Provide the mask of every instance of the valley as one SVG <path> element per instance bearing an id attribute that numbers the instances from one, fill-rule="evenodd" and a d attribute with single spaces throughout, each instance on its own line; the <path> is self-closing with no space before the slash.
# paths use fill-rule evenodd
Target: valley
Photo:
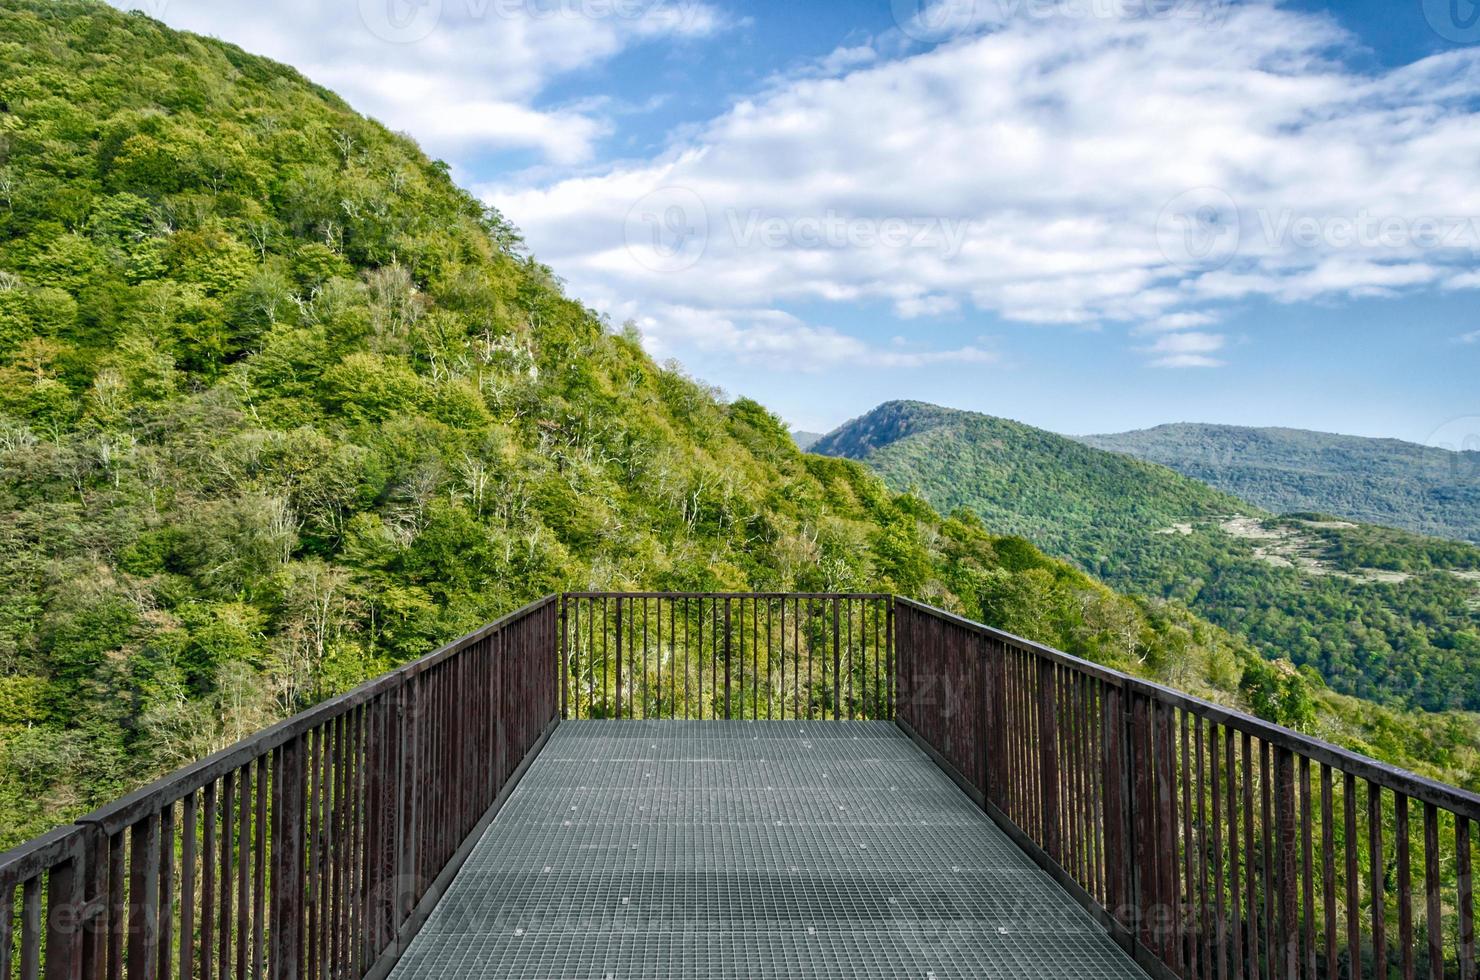
<path id="1" fill-rule="evenodd" d="M 1319 514 L 1274 514 L 1166 468 L 1007 420 L 909 401 L 886 404 L 823 438 L 812 450 L 863 460 L 896 489 L 914 489 L 943 510 L 970 509 L 993 527 L 1016 533 L 1123 590 L 1157 599 L 1174 600 L 1251 641 L 1273 659 L 1288 657 L 1315 670 L 1337 691 L 1425 709 L 1480 709 L 1480 685 L 1471 666 L 1480 655 L 1480 547 Z"/>
<path id="2" fill-rule="evenodd" d="M 1172 424 L 1135 432 L 1084 436 L 1080 441 L 1097 448 L 1124 453 L 1164 466 L 1276 513 L 1314 512 L 1451 539 L 1480 543 L 1480 437 L 1473 420 L 1458 420 L 1435 435 L 1435 445 L 1420 445 L 1393 439 L 1375 439 L 1282 428 L 1253 428 L 1223 425 Z"/>

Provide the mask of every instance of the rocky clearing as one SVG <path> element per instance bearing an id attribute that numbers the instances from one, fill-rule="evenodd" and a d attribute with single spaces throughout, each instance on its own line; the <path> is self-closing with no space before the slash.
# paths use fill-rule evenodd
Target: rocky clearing
<path id="1" fill-rule="evenodd" d="M 1334 576 L 1360 582 L 1399 584 L 1412 579 L 1413 573 L 1380 569 L 1366 568 L 1353 572 L 1338 569 L 1323 557 L 1323 543 L 1301 529 L 1352 529 L 1359 525 L 1343 521 L 1295 521 L 1270 527 L 1260 518 L 1244 515 L 1230 515 L 1219 519 L 1219 527 L 1228 535 L 1254 543 L 1254 553 L 1259 560 L 1275 567 L 1295 568 L 1311 575 Z M 1477 593 L 1471 604 L 1480 609 L 1480 571 L 1448 570 L 1450 574 L 1477 585 Z M 1194 531 L 1192 522 L 1179 522 L 1158 532 L 1167 535 L 1189 535 Z"/>

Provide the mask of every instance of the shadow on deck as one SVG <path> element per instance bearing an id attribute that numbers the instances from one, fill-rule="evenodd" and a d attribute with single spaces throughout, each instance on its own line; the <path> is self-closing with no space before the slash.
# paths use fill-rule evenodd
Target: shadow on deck
<path id="1" fill-rule="evenodd" d="M 1096 922 L 1038 867 L 894 724 L 887 722 L 753 722 L 571 721 L 558 726 L 396 967 L 392 978 L 613 977 L 789 977 L 1138 978 L 1146 976 Z"/>

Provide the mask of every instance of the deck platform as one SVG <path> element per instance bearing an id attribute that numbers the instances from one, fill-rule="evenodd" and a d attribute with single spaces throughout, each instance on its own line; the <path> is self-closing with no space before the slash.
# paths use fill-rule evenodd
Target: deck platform
<path id="1" fill-rule="evenodd" d="M 1142 980 L 1146 975 L 1071 898 L 1004 835 L 892 722 L 602 721 L 560 723 L 390 976 L 395 980 L 550 978 L 953 978 L 1017 980 Z"/>

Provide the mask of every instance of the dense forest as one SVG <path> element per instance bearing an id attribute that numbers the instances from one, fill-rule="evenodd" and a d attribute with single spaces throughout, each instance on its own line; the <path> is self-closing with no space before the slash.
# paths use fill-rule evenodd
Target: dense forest
<path id="1" fill-rule="evenodd" d="M 1456 444 L 1452 450 L 1389 439 L 1365 438 L 1283 428 L 1250 428 L 1224 425 L 1172 424 L 1141 431 L 1082 437 L 1086 444 L 1156 462 L 1276 513 L 1315 512 L 1447 538 L 1480 543 L 1480 448 Z M 1460 433 L 1454 441 L 1473 440 L 1480 432 Z"/>
<path id="2" fill-rule="evenodd" d="M 897 590 L 1315 732 L 1437 776 L 1472 785 L 1480 776 L 1474 718 L 1413 716 L 1336 696 L 1288 663 L 1270 665 L 1246 644 L 1175 604 L 1127 598 L 965 511 L 945 518 L 915 494 L 895 493 L 855 462 L 800 454 L 779 420 L 751 400 L 730 398 L 646 356 L 631 328 L 615 328 L 565 294 L 552 272 L 526 253 L 510 222 L 452 184 L 447 168 L 286 67 L 97 3 L 9 0 L 0 7 L 0 845 L 14 842 L 400 663 L 541 594 L 564 588 Z"/>
<path id="3" fill-rule="evenodd" d="M 910 402 L 889 403 L 816 442 L 812 451 L 865 460 L 897 490 L 915 489 L 939 508 L 969 508 L 994 529 L 1019 534 L 1120 589 L 1184 603 L 1199 614 L 1250 640 L 1270 657 L 1313 667 L 1335 690 L 1400 706 L 1480 711 L 1480 547 L 1312 514 L 1273 517 L 1240 500 L 1161 467 L 1004 419 Z"/>

